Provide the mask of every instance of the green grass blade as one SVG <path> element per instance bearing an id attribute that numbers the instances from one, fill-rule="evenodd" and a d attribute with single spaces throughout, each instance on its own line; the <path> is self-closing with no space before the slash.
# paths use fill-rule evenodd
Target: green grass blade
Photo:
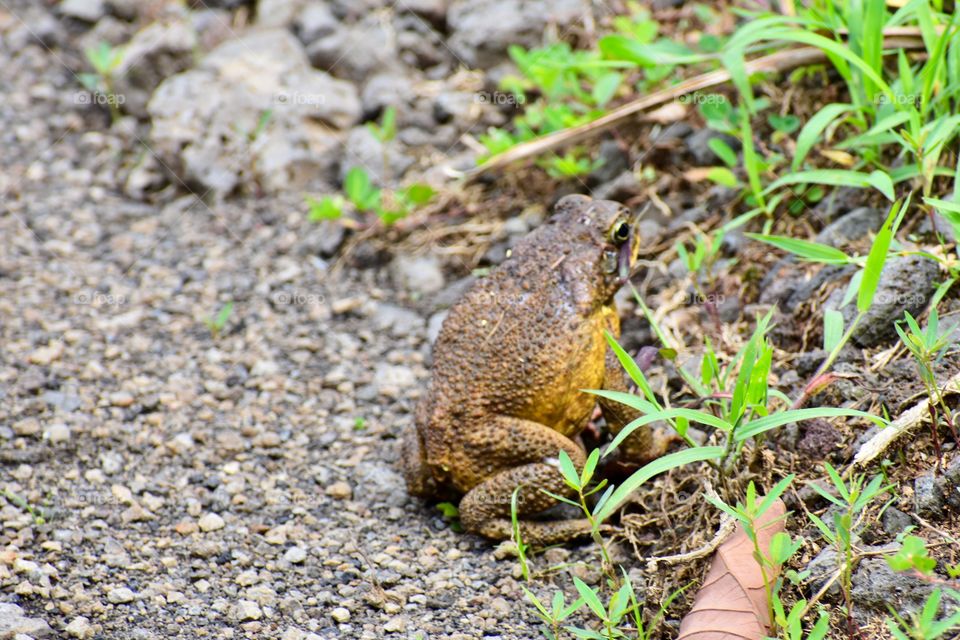
<path id="1" fill-rule="evenodd" d="M 770 430 L 790 423 L 819 418 L 846 417 L 858 417 L 867 419 L 878 424 L 883 424 L 883 420 L 873 414 L 851 409 L 824 407 L 809 408 L 787 411 L 750 421 L 736 430 L 735 440 L 740 442 Z"/>
<path id="2" fill-rule="evenodd" d="M 831 246 L 796 238 L 752 233 L 745 233 L 749 238 L 766 243 L 795 255 L 803 260 L 827 264 L 848 264 L 853 260 L 842 251 Z"/>
<path id="3" fill-rule="evenodd" d="M 854 105 L 847 103 L 832 103 L 825 106 L 809 119 L 800 132 L 797 139 L 794 158 L 791 166 L 794 171 L 798 170 L 811 150 L 828 126 L 843 114 L 854 109 Z"/>
<path id="4" fill-rule="evenodd" d="M 899 212 L 901 204 L 898 200 L 891 209 L 885 222 L 875 238 L 864 267 L 862 279 L 857 299 L 857 308 L 860 313 L 865 313 L 870 307 L 879 284 L 883 267 L 886 261 L 893 234 L 893 226 Z"/>
<path id="5" fill-rule="evenodd" d="M 687 449 L 664 456 L 646 465 L 633 474 L 622 484 L 616 489 L 602 509 L 596 515 L 596 521 L 598 525 L 613 515 L 632 494 L 650 478 L 674 468 L 702 461 L 718 459 L 723 455 L 724 451 L 722 447 L 712 446 L 714 447 L 700 447 Z"/>

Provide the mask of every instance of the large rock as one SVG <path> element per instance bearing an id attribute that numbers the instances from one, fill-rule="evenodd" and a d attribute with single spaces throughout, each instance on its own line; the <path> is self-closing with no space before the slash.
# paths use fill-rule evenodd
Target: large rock
<path id="1" fill-rule="evenodd" d="M 305 188 L 312 178 L 321 180 L 310 185 L 321 189 L 335 174 L 339 131 L 355 124 L 360 119 L 360 102 L 354 86 L 311 68 L 299 41 L 285 29 L 270 29 L 251 32 L 217 47 L 195 69 L 174 76 L 161 83 L 147 107 L 153 122 L 151 137 L 155 150 L 166 165 L 176 171 L 184 181 L 223 197 L 245 185 L 255 184 L 267 192 Z"/>
<path id="2" fill-rule="evenodd" d="M 147 105 L 153 92 L 164 79 L 192 67 L 194 52 L 198 45 L 198 38 L 193 26 L 185 20 L 172 20 L 152 24 L 138 32 L 124 48 L 123 59 L 116 72 L 115 89 L 118 95 L 124 97 L 120 107 L 125 112 L 140 118 L 147 118 Z"/>
<path id="3" fill-rule="evenodd" d="M 935 290 L 939 269 L 935 261 L 919 256 L 902 256 L 889 258 L 886 263 L 871 306 L 854 332 L 853 340 L 862 347 L 873 347 L 897 338 L 894 323 L 904 318 L 904 312 L 908 311 L 915 317 L 926 308 Z M 841 287 L 832 293 L 824 306 L 837 309 L 847 287 Z M 852 322 L 857 313 L 855 300 L 841 309 L 846 327 Z"/>
<path id="4" fill-rule="evenodd" d="M 515 44 L 531 47 L 541 44 L 546 26 L 554 23 L 561 35 L 567 26 L 583 18 L 584 4 L 578 0 L 455 0 L 450 6 L 447 16 L 448 24 L 452 33 L 449 43 L 454 52 L 463 63 L 471 67 L 488 68 L 503 61 L 508 45 Z"/>
<path id="5" fill-rule="evenodd" d="M 339 25 L 332 31 L 325 29 L 301 29 L 301 37 L 307 39 L 310 31 L 321 34 L 314 40 L 306 42 L 306 51 L 311 62 L 316 68 L 355 82 L 361 82 L 374 73 L 398 67 L 398 54 L 394 30 L 386 25 L 374 14 L 350 26 Z"/>
<path id="6" fill-rule="evenodd" d="M 14 638 L 21 635 L 37 638 L 43 638 L 51 636 L 53 631 L 43 619 L 26 617 L 26 612 L 19 606 L 11 603 L 0 603 L 0 639 Z"/>

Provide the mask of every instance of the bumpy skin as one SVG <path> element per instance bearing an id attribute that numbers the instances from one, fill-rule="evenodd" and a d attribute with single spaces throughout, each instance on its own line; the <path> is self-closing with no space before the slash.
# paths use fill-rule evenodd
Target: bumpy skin
<path id="1" fill-rule="evenodd" d="M 570 495 L 558 469 L 557 456 L 564 449 L 579 469 L 586 459 L 581 445 L 574 440 L 589 420 L 597 399 L 583 389 L 627 390 L 624 373 L 604 340 L 604 330 L 619 336 L 619 320 L 612 298 L 623 282 L 623 266 L 633 266 L 639 247 L 635 221 L 621 204 L 576 195 L 562 198 L 550 220 L 523 240 L 504 263 L 474 285 L 451 310 L 435 343 L 433 385 L 418 407 L 415 432 L 405 439 L 403 459 L 409 492 L 430 498 L 461 494 L 460 519 L 466 529 L 498 540 L 511 537 L 510 505 L 512 493 L 519 486 L 518 512 L 525 541 L 548 544 L 589 533 L 587 520 L 533 521 L 528 518 L 556 503 L 540 489 L 560 495 Z M 627 441 L 632 460 L 650 459 L 653 455 L 650 432 L 640 428 Z M 614 432 L 637 415 L 622 405 L 604 403 L 600 406 Z M 621 242 L 611 233 L 628 223 L 629 238 Z"/>

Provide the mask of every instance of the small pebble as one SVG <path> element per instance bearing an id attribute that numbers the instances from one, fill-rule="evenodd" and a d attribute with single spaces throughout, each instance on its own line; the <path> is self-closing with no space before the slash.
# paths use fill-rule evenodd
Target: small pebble
<path id="1" fill-rule="evenodd" d="M 343 481 L 338 481 L 328 486 L 325 492 L 328 496 L 341 500 L 349 499 L 352 495 L 352 489 L 349 484 Z"/>
<path id="2" fill-rule="evenodd" d="M 209 513 L 200 518 L 197 524 L 202 532 L 207 532 L 215 531 L 224 528 L 225 523 L 222 517 L 214 513 Z"/>
<path id="3" fill-rule="evenodd" d="M 110 590 L 107 595 L 108 601 L 115 604 L 120 604 L 132 602 L 135 598 L 133 591 L 125 587 L 121 587 Z"/>

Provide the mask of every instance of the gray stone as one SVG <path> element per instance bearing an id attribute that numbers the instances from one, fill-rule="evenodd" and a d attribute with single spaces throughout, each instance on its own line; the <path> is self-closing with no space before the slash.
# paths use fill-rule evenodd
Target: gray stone
<path id="1" fill-rule="evenodd" d="M 116 93 L 123 98 L 120 110 L 140 118 L 147 118 L 147 105 L 154 91 L 164 79 L 186 70 L 192 66 L 198 42 L 198 36 L 192 25 L 185 20 L 172 20 L 156 22 L 137 32 L 124 47 L 124 55 L 116 74 L 115 87 Z"/>
<path id="2" fill-rule="evenodd" d="M 897 535 L 913 524 L 913 522 L 909 515 L 893 507 L 888 507 L 884 512 L 881 519 L 882 526 L 885 533 L 892 536 Z"/>
<path id="3" fill-rule="evenodd" d="M 480 104 L 476 93 L 460 91 L 444 91 L 435 98 L 433 106 L 433 114 L 436 121 L 442 123 L 454 121 L 462 126 L 474 119 L 474 113 L 479 110 Z"/>
<path id="4" fill-rule="evenodd" d="M 389 330 L 394 336 L 402 337 L 424 330 L 424 319 L 418 314 L 410 310 L 394 305 L 381 303 L 377 305 L 373 318 L 374 327 L 378 330 Z"/>
<path id="5" fill-rule="evenodd" d="M 904 572 L 894 572 L 884 558 L 867 558 L 861 561 L 852 579 L 852 593 L 854 601 L 859 605 L 871 608 L 884 613 L 888 612 L 888 604 L 900 612 L 918 611 L 934 588 L 934 584 L 915 578 Z M 949 607 L 950 597 L 945 593 L 945 605 Z"/>
<path id="6" fill-rule="evenodd" d="M 136 597 L 131 589 L 124 587 L 118 587 L 110 590 L 107 594 L 108 601 L 115 604 L 122 604 L 132 602 Z"/>
<path id="7" fill-rule="evenodd" d="M 0 638 L 13 638 L 19 634 L 36 638 L 41 638 L 52 636 L 53 632 L 46 621 L 38 618 L 30 618 L 26 616 L 26 612 L 19 606 L 11 603 L 0 603 Z"/>
<path id="8" fill-rule="evenodd" d="M 353 500 L 368 505 L 372 508 L 383 507 L 399 507 L 404 505 L 408 499 L 405 482 L 402 476 L 394 470 L 385 466 L 364 466 L 358 469 L 358 479 L 354 489 Z"/>
<path id="9" fill-rule="evenodd" d="M 514 44 L 531 47 L 541 44 L 544 32 L 548 24 L 556 25 L 561 33 L 567 25 L 583 19 L 584 5 L 578 0 L 455 0 L 449 7 L 447 18 L 451 33 L 449 44 L 453 51 L 464 65 L 470 67 L 488 68 L 503 61 L 508 46 Z"/>
<path id="10" fill-rule="evenodd" d="M 935 476 L 931 473 L 927 473 L 916 478 L 914 484 L 914 501 L 916 510 L 919 515 L 925 517 L 937 517 L 942 513 L 944 506 L 944 495 Z"/>
<path id="11" fill-rule="evenodd" d="M 862 207 L 849 212 L 828 225 L 818 234 L 814 241 L 834 247 L 842 247 L 857 240 L 867 237 L 869 233 L 878 231 L 884 222 L 885 216 L 879 210 L 869 207 Z"/>
<path id="12" fill-rule="evenodd" d="M 62 15 L 82 21 L 93 23 L 97 22 L 106 12 L 106 8 L 103 0 L 63 0 L 59 6 L 59 10 Z"/>
<path id="13" fill-rule="evenodd" d="M 597 157 L 601 162 L 600 166 L 588 175 L 588 183 L 597 184 L 610 182 L 629 170 L 630 166 L 628 153 L 617 140 L 608 139 L 601 142 Z"/>
<path id="14" fill-rule="evenodd" d="M 387 107 L 392 106 L 398 109 L 408 103 L 413 97 L 413 89 L 409 79 L 395 73 L 379 73 L 370 77 L 365 84 L 361 94 L 361 100 L 364 116 L 373 117 Z"/>
<path id="15" fill-rule="evenodd" d="M 256 184 L 268 193 L 303 188 L 320 180 L 319 188 L 329 188 L 328 180 L 337 161 L 335 150 L 339 145 L 335 129 L 351 127 L 360 117 L 360 102 L 355 87 L 310 68 L 298 40 L 285 30 L 252 31 L 213 50 L 197 68 L 168 78 L 159 86 L 147 108 L 153 120 L 152 145 L 165 164 L 175 169 L 184 181 L 200 185 L 222 198 L 242 186 Z"/>
<path id="16" fill-rule="evenodd" d="M 292 26 L 303 8 L 307 0 L 258 0 L 256 4 L 256 23 L 263 28 L 284 28 Z"/>
<path id="17" fill-rule="evenodd" d="M 427 337 L 430 344 L 434 344 L 441 330 L 443 322 L 447 316 L 449 312 L 447 309 L 434 314 L 429 318 L 427 330 Z"/>
<path id="18" fill-rule="evenodd" d="M 373 183 L 381 187 L 388 186 L 403 175 L 406 170 L 413 164 L 413 159 L 404 153 L 399 143 L 395 140 L 383 143 L 366 126 L 358 126 L 351 130 L 344 145 L 343 158 L 340 167 L 340 178 L 342 182 L 351 168 L 359 167 L 366 171 Z"/>
<path id="19" fill-rule="evenodd" d="M 739 141 L 729 136 L 708 128 L 704 128 L 696 130 L 686 138 L 686 145 L 689 152 L 697 165 L 702 166 L 717 164 L 721 160 L 709 146 L 709 142 L 714 139 L 721 140 L 731 147 L 732 150 L 736 152 L 740 149 Z"/>
<path id="20" fill-rule="evenodd" d="M 398 255 L 391 264 L 391 269 L 396 285 L 412 292 L 420 294 L 430 294 L 441 290 L 446 283 L 440 262 L 434 255 L 414 256 Z"/>
<path id="21" fill-rule="evenodd" d="M 446 19 L 448 0 L 403 0 L 398 7 L 415 13 L 425 18 L 435 25 L 442 26 Z"/>
<path id="22" fill-rule="evenodd" d="M 333 75 L 360 83 L 374 72 L 379 72 L 398 66 L 398 57 L 394 34 L 382 22 L 378 17 L 370 15 L 354 25 L 337 29 L 331 34 L 322 36 L 308 43 L 306 49 L 310 62 L 316 67 Z"/>
<path id="23" fill-rule="evenodd" d="M 288 549 L 284 554 L 284 559 L 291 564 L 298 564 L 302 563 L 306 560 L 307 556 L 306 550 L 299 546 L 295 546 Z"/>
<path id="24" fill-rule="evenodd" d="M 342 26 L 326 4 L 313 2 L 307 5 L 300 13 L 296 21 L 296 32 L 302 43 L 308 45 L 317 40 L 331 35 Z"/>
<path id="25" fill-rule="evenodd" d="M 826 546 L 809 562 L 806 568 L 810 573 L 810 587 L 812 592 L 819 592 L 832 576 L 838 567 L 838 556 L 836 550 L 831 546 Z M 839 593 L 839 585 L 835 581 L 828 590 L 829 594 L 834 595 Z"/>
<path id="26" fill-rule="evenodd" d="M 853 334 L 853 340 L 862 347 L 874 347 L 896 338 L 894 323 L 904 318 L 904 312 L 908 311 L 915 317 L 925 309 L 935 289 L 939 268 L 934 261 L 918 256 L 890 257 L 883 270 L 880 281 L 871 306 Z M 841 310 L 844 316 L 845 326 L 849 326 L 857 313 L 855 300 Z M 838 308 L 846 287 L 841 287 L 831 295 L 825 306 L 829 308 Z"/>
<path id="27" fill-rule="evenodd" d="M 74 393 L 59 391 L 45 391 L 42 396 L 44 401 L 53 408 L 67 413 L 75 411 L 81 407 L 81 398 Z"/>

